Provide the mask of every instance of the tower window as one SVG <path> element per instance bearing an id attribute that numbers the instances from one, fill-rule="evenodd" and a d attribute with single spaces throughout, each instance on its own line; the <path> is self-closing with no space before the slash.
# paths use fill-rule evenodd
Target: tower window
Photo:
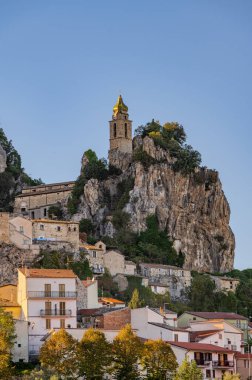
<path id="1" fill-rule="evenodd" d="M 127 116 L 125 116 L 125 120 L 127 120 Z"/>
<path id="2" fill-rule="evenodd" d="M 116 136 L 116 123 L 114 123 L 114 139 Z"/>
<path id="3" fill-rule="evenodd" d="M 125 136 L 127 139 L 127 123 L 125 123 Z"/>

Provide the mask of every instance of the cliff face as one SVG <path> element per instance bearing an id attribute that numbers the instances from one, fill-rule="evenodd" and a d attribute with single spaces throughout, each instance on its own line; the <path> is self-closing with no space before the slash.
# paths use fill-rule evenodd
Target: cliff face
<path id="1" fill-rule="evenodd" d="M 153 140 L 148 137 L 142 138 L 138 137 L 134 141 L 133 148 L 135 152 L 140 149 L 152 157 L 154 163 L 147 168 L 143 166 L 141 162 L 132 162 L 131 166 L 119 176 L 111 177 L 105 181 L 91 180 L 85 185 L 79 212 L 74 219 L 89 218 L 99 227 L 98 234 L 113 236 L 115 230 L 111 221 L 111 202 L 106 201 L 108 194 L 110 200 L 116 198 L 118 183 L 130 177 L 134 177 L 134 186 L 129 195 L 129 200 L 124 209 L 130 216 L 129 228 L 136 232 L 146 229 L 145 223 L 147 215 L 156 214 L 158 218 L 160 228 L 166 230 L 168 235 L 174 242 L 174 246 L 177 251 L 182 251 L 185 255 L 184 268 L 193 270 L 215 272 L 213 271 L 226 272 L 233 268 L 235 242 L 233 233 L 229 226 L 230 210 L 221 185 L 217 172 L 203 168 L 190 175 L 184 175 L 179 172 L 175 172 L 172 167 L 173 160 L 167 151 L 155 146 Z"/>

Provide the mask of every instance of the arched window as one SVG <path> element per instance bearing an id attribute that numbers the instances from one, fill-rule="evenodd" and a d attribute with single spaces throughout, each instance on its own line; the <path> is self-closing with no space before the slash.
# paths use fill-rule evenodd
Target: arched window
<path id="1" fill-rule="evenodd" d="M 116 136 L 116 123 L 114 123 L 114 139 Z"/>
<path id="2" fill-rule="evenodd" d="M 127 123 L 125 123 L 125 136 L 127 139 Z"/>

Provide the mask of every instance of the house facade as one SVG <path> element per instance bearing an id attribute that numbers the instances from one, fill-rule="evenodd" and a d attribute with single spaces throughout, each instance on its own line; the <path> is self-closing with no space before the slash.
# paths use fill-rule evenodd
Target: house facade
<path id="1" fill-rule="evenodd" d="M 146 263 L 140 263 L 139 266 L 141 275 L 148 278 L 149 282 L 149 286 L 151 286 L 152 291 L 158 294 L 163 294 L 168 291 L 169 291 L 172 299 L 177 299 L 184 295 L 183 294 L 184 290 L 191 285 L 191 272 L 182 268 L 167 265 Z"/>
<path id="2" fill-rule="evenodd" d="M 238 286 L 241 280 L 234 278 L 222 276 L 214 276 L 210 275 L 211 279 L 215 282 L 216 288 L 219 291 L 227 292 L 231 292 L 235 293 L 236 289 Z"/>
<path id="3" fill-rule="evenodd" d="M 76 289 L 76 275 L 70 270 L 46 269 L 34 269 L 20 268 L 18 271 L 18 285 L 17 298 L 18 302 L 21 307 L 21 319 L 28 322 L 29 328 L 28 334 L 29 346 L 29 357 L 31 358 L 38 355 L 39 349 L 42 344 L 41 338 L 53 328 L 76 328 L 77 314 L 77 309 L 76 302 L 77 298 Z"/>

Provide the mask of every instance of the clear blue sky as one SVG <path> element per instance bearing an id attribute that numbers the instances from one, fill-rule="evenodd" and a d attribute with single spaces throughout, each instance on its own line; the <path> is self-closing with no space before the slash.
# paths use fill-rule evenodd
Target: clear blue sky
<path id="1" fill-rule="evenodd" d="M 246 0 L 155 0 L 101 1 L 69 0 L 0 0 L 0 124 L 22 156 L 23 165 L 31 176 L 40 177 L 46 182 L 73 180 L 79 174 L 81 154 L 88 148 L 94 149 L 100 157 L 107 157 L 108 143 L 108 124 L 118 93 L 122 93 L 135 127 L 154 118 L 162 123 L 166 121 L 177 121 L 183 124 L 188 136 L 188 142 L 201 152 L 204 164 L 219 171 L 225 192 L 231 207 L 231 223 L 237 242 L 235 267 L 241 268 L 252 267 L 251 243 L 252 231 L 251 217 L 252 173 L 251 145 L 252 95 L 252 0 Z"/>

